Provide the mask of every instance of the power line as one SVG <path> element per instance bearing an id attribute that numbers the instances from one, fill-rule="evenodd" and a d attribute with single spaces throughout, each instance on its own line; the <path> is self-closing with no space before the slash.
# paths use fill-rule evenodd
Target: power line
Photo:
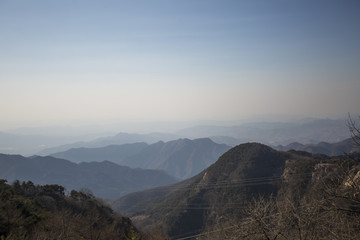
<path id="1" fill-rule="evenodd" d="M 256 219 L 250 219 L 249 217 L 244 219 L 246 220 L 240 223 L 242 224 L 235 225 L 228 227 L 222 228 L 215 230 L 210 231 L 192 235 L 190 236 L 184 237 L 180 237 L 182 236 L 190 234 L 196 232 L 201 232 L 201 229 L 194 231 L 185 233 L 180 235 L 173 236 L 170 238 L 174 238 L 174 240 L 185 240 L 194 238 L 208 235 L 214 233 L 229 230 L 241 226 L 239 225 L 244 225 L 252 223 L 256 221 Z M 277 213 L 271 214 L 262 218 L 263 219 L 265 219 L 273 217 L 282 214 L 278 212 Z M 298 210 L 302 208 L 306 208 L 306 206 L 299 206 L 293 210 Z M 211 228 L 219 226 L 221 224 L 215 224 L 217 225 L 213 225 Z"/>
<path id="2" fill-rule="evenodd" d="M 255 186 L 269 184 L 273 183 L 282 179 L 282 176 L 276 176 L 272 177 L 267 177 L 249 178 L 241 180 L 233 181 L 225 181 L 227 180 L 216 182 L 210 182 L 198 184 L 191 184 L 184 187 L 171 186 L 163 187 L 165 188 L 160 190 L 164 191 L 174 190 L 211 190 L 228 188 L 239 187 Z M 181 204 L 171 205 L 165 205 L 162 203 L 156 203 L 152 206 L 161 206 L 165 208 L 170 208 L 174 207 L 181 206 Z M 311 176 L 311 174 L 292 174 L 292 176 Z M 120 207 L 127 207 L 134 206 L 134 204 L 121 204 Z M 152 192 L 156 192 L 161 189 L 155 188 L 156 189 L 147 190 L 146 193 Z M 189 205 L 188 203 L 183 205 Z"/>

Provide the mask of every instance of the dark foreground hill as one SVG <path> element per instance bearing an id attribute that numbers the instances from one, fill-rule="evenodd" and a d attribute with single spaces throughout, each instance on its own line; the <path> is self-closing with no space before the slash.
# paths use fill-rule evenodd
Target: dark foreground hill
<path id="1" fill-rule="evenodd" d="M 140 226 L 150 229 L 157 229 L 166 233 L 173 239 L 301 239 L 305 238 L 322 239 L 339 239 L 360 236 L 359 228 L 360 224 L 360 192 L 355 184 L 360 183 L 360 165 L 358 154 L 351 157 L 340 156 L 335 158 L 326 156 L 294 151 L 285 152 L 277 151 L 265 145 L 252 143 L 236 146 L 221 156 L 217 162 L 193 178 L 173 185 L 152 189 L 127 195 L 112 203 L 113 208 L 130 216 Z"/>
<path id="2" fill-rule="evenodd" d="M 161 141 L 150 145 L 143 143 L 139 143 L 120 145 L 114 145 L 98 148 L 76 148 L 63 152 L 52 154 L 52 156 L 69 160 L 75 162 L 101 161 L 106 160 L 114 162 L 118 164 L 135 168 L 157 169 L 165 171 L 176 178 L 183 179 L 191 177 L 197 174 L 215 162 L 223 153 L 227 151 L 230 147 L 224 144 L 218 144 L 207 138 L 192 140 L 182 139 L 166 142 Z"/>
<path id="3" fill-rule="evenodd" d="M 41 186 L 35 185 L 31 182 L 22 182 L 16 181 L 12 185 L 8 185 L 5 180 L 0 179 L 0 239 L 22 239 L 26 240 L 39 239 L 67 239 L 71 240 L 80 239 L 104 239 L 135 240 L 144 239 L 141 233 L 134 227 L 129 219 L 113 212 L 113 210 L 100 201 L 95 199 L 92 195 L 84 192 L 73 191 L 68 196 L 64 192 L 64 188 L 59 185 L 47 185 Z"/>
<path id="4" fill-rule="evenodd" d="M 170 236 L 177 236 L 189 232 L 193 232 L 205 228 L 209 225 L 215 224 L 223 215 L 236 214 L 241 207 L 253 197 L 259 194 L 264 194 L 268 195 L 277 191 L 277 184 L 279 181 L 285 165 L 285 161 L 288 155 L 285 153 L 278 152 L 264 145 L 258 144 L 244 144 L 230 150 L 220 157 L 218 161 L 203 172 L 189 180 L 167 187 L 163 187 L 142 192 L 128 195 L 113 203 L 112 206 L 117 210 L 130 215 L 141 225 L 146 225 L 150 222 L 155 225 L 166 221 L 166 230 Z"/>
<path id="5" fill-rule="evenodd" d="M 17 180 L 26 181 L 31 181 L 37 184 L 59 184 L 64 186 L 68 190 L 85 188 L 91 190 L 95 196 L 103 198 L 117 198 L 131 192 L 137 191 L 153 187 L 174 183 L 176 180 L 162 171 L 156 170 L 132 169 L 128 167 L 118 165 L 108 161 L 99 162 L 81 163 L 77 164 L 63 159 L 59 159 L 52 157 L 39 157 L 39 156 L 28 158 L 18 155 L 10 155 L 0 154 L 0 178 L 6 179 L 10 182 Z"/>

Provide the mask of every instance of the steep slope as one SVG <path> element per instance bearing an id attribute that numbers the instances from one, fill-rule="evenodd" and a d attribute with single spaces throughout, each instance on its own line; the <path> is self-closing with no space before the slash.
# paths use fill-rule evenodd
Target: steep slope
<path id="1" fill-rule="evenodd" d="M 52 157 L 37 157 L 28 158 L 18 155 L 10 155 L 0 154 L 0 178 L 4 178 L 11 182 L 15 180 L 32 181 L 38 184 L 60 184 L 64 186 L 69 190 L 86 188 L 92 190 L 95 196 L 105 198 L 117 198 L 128 193 L 148 188 L 174 183 L 176 180 L 162 171 L 154 170 L 132 169 L 128 167 L 120 166 L 114 163 L 107 161 L 75 164 L 67 160 L 59 159 Z"/>
<path id="2" fill-rule="evenodd" d="M 111 205 L 116 209 L 130 215 L 139 225 L 151 227 L 158 226 L 165 226 L 163 230 L 168 233 L 170 237 L 176 237 L 185 236 L 200 232 L 209 227 L 219 222 L 224 215 L 228 217 L 240 214 L 240 210 L 244 207 L 251 198 L 260 194 L 265 195 L 276 194 L 278 190 L 278 184 L 284 168 L 286 159 L 290 157 L 290 154 L 276 151 L 267 146 L 255 143 L 251 143 L 240 145 L 231 149 L 220 157 L 219 160 L 204 171 L 191 179 L 171 186 L 158 188 L 142 192 L 130 194 L 115 202 Z"/>
<path id="3" fill-rule="evenodd" d="M 240 145 L 231 149 L 220 157 L 218 161 L 193 178 L 171 185 L 134 193 L 127 195 L 112 203 L 113 208 L 130 216 L 140 226 L 165 232 L 172 239 L 253 239 L 273 239 L 280 235 L 279 239 L 301 239 L 305 234 L 315 239 L 332 239 L 335 232 L 346 238 L 350 236 L 360 236 L 358 228 L 360 211 L 360 153 L 355 153 L 333 157 L 294 150 L 286 152 L 277 151 L 267 146 L 256 143 L 249 143 Z"/>
<path id="4" fill-rule="evenodd" d="M 227 151 L 230 147 L 223 144 L 217 144 L 207 138 L 197 139 L 193 140 L 185 139 L 181 139 L 164 143 L 160 142 L 152 145 L 145 149 L 138 155 L 130 157 L 127 161 L 124 161 L 124 165 L 133 166 L 142 166 L 145 168 L 164 170 L 173 176 L 183 179 L 191 177 L 200 172 L 215 162 L 221 154 Z"/>
<path id="5" fill-rule="evenodd" d="M 101 148 L 83 148 L 71 149 L 65 152 L 56 153 L 51 156 L 67 159 L 71 161 L 78 162 L 98 161 L 107 160 L 126 166 L 134 168 L 138 167 L 142 168 L 163 170 L 177 178 L 183 179 L 194 176 L 216 161 L 220 155 L 227 151 L 230 147 L 223 144 L 217 144 L 208 138 L 191 140 L 187 139 L 182 139 L 166 142 L 161 141 L 150 145 L 143 143 L 139 143 L 109 146 Z"/>

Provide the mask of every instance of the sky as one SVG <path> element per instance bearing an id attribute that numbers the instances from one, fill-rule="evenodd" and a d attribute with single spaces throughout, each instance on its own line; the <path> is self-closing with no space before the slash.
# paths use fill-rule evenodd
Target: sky
<path id="1" fill-rule="evenodd" d="M 356 0 L 248 0 L 151 0 L 136 1 L 110 0 L 97 1 L 85 0 L 0 0 L 0 130 L 17 127 L 35 126 L 103 124 L 142 122 L 191 121 L 234 121 L 255 116 L 284 116 L 346 118 L 348 113 L 358 114 L 360 99 L 360 1 Z"/>

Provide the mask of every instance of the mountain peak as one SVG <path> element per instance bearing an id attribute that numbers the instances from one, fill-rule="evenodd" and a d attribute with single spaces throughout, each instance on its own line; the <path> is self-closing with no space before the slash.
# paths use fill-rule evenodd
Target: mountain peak
<path id="1" fill-rule="evenodd" d="M 240 214 L 240 208 L 233 208 L 235 204 L 245 204 L 254 197 L 260 194 L 266 195 L 276 194 L 278 190 L 277 182 L 280 178 L 285 166 L 285 161 L 291 154 L 277 151 L 265 145 L 257 143 L 247 143 L 236 146 L 225 153 L 212 165 L 201 173 L 192 178 L 171 186 L 167 189 L 166 187 L 145 191 L 141 193 L 131 194 L 113 203 L 115 209 L 125 211 L 129 201 L 132 201 L 133 205 L 128 213 L 134 216 L 152 216 L 138 221 L 140 225 L 169 223 L 166 232 L 171 236 L 176 236 L 185 232 L 197 231 L 211 222 L 215 221 L 230 211 L 235 214 Z M 146 203 L 152 202 L 156 203 L 153 207 L 146 209 Z M 175 207 L 172 211 L 165 207 L 170 205 Z M 136 209 L 136 213 L 132 212 Z"/>
<path id="2" fill-rule="evenodd" d="M 199 139 L 194 139 L 193 141 L 198 143 L 202 143 L 211 144 L 215 143 L 212 139 L 208 138 L 197 138 Z"/>
<path id="3" fill-rule="evenodd" d="M 275 150 L 265 145 L 258 143 L 246 143 L 237 146 L 231 149 L 227 152 L 222 155 L 217 162 L 210 167 L 206 173 L 213 177 L 209 177 L 218 180 L 224 179 L 229 177 L 232 178 L 238 178 L 261 177 L 265 177 L 270 176 L 276 173 L 281 171 L 284 164 L 284 153 Z"/>

